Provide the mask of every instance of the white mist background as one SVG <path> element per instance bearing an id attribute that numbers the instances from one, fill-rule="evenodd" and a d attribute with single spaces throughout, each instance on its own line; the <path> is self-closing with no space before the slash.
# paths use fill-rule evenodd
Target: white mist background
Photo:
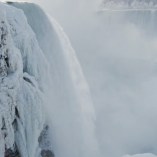
<path id="1" fill-rule="evenodd" d="M 34 0 L 34 2 L 38 4 L 59 22 L 68 36 L 76 52 L 89 86 L 96 113 L 97 120 L 96 123 L 96 133 L 95 135 L 98 140 L 99 146 L 102 156 L 107 157 L 120 157 L 125 154 L 129 154 L 144 153 L 148 152 L 157 154 L 157 125 L 156 121 L 157 117 L 157 102 L 156 98 L 157 88 L 157 67 L 156 63 L 157 53 L 157 37 L 151 34 L 155 34 L 154 30 L 151 31 L 148 26 L 148 30 L 144 29 L 129 21 L 126 16 L 123 15 L 126 13 L 107 12 L 104 16 L 104 13 L 98 13 L 97 10 L 100 5 L 101 1 L 91 0 L 92 1 L 84 0 L 75 1 L 73 0 L 43 0 L 45 1 Z"/>

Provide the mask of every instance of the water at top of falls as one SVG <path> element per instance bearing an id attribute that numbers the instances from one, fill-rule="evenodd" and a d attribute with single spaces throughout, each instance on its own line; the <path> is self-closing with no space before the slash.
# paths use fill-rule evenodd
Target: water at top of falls
<path id="1" fill-rule="evenodd" d="M 104 0 L 104 2 L 103 2 L 101 7 L 102 7 L 103 10 L 141 10 L 145 9 L 152 10 L 157 9 L 157 1 L 155 0 Z"/>

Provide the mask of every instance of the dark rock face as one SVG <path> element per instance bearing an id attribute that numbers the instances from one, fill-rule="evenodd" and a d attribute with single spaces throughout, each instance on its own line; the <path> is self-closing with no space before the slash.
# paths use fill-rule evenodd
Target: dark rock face
<path id="1" fill-rule="evenodd" d="M 6 53 L 8 53 L 8 49 L 6 45 L 7 45 L 8 39 L 8 32 L 7 27 L 5 21 L 2 20 L 0 25 L 0 79 L 4 80 L 3 79 L 7 76 L 7 62 L 6 64 L 8 57 L 7 59 L 8 54 Z"/>
<path id="2" fill-rule="evenodd" d="M 14 151 L 10 149 L 6 149 L 5 153 L 5 157 L 20 157 L 20 155 L 17 149 L 17 147 L 15 151 Z"/>
<path id="3" fill-rule="evenodd" d="M 49 133 L 49 126 L 47 125 L 45 125 L 43 131 L 42 131 L 38 140 L 39 144 L 39 146 L 41 149 L 41 156 L 44 157 L 55 157 L 55 155 L 54 155 L 50 140 Z"/>
<path id="4" fill-rule="evenodd" d="M 55 157 L 54 153 L 50 150 L 42 150 L 41 152 L 41 156 L 44 157 Z"/>

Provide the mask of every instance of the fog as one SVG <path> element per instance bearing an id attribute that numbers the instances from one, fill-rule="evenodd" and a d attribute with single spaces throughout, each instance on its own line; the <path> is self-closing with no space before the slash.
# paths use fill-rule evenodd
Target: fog
<path id="1" fill-rule="evenodd" d="M 109 157 L 121 156 L 125 154 L 148 153 L 146 152 L 157 154 L 156 144 L 157 138 L 156 132 L 157 128 L 156 119 L 157 118 L 156 111 L 157 110 L 156 103 L 157 82 L 156 73 L 157 68 L 156 64 L 157 51 L 156 21 L 155 20 L 157 15 L 155 10 L 128 12 L 130 11 L 112 12 L 114 11 L 99 12 L 96 10 L 100 7 L 100 3 L 94 3 L 94 1 L 60 1 L 57 3 L 53 3 L 53 9 L 50 11 L 51 15 L 55 17 L 62 26 L 68 35 L 77 55 L 83 69 L 84 74 L 89 85 L 97 116 L 96 129 L 96 134 L 99 144 L 102 156 Z"/>
<path id="2" fill-rule="evenodd" d="M 59 22 L 68 36 L 75 50 L 84 74 L 90 89 L 92 99 L 96 113 L 96 117 L 95 128 L 96 126 L 95 136 L 98 141 L 100 152 L 103 157 L 120 157 L 126 154 L 149 153 L 157 154 L 157 125 L 156 121 L 157 117 L 157 102 L 156 98 L 157 88 L 157 32 L 156 25 L 157 11 L 149 9 L 148 10 L 124 11 L 115 11 L 111 10 L 105 11 L 98 11 L 101 5 L 101 1 L 95 0 L 81 0 L 77 1 L 71 0 L 43 0 L 45 1 L 34 0 L 33 2 L 37 3 L 47 12 Z"/>

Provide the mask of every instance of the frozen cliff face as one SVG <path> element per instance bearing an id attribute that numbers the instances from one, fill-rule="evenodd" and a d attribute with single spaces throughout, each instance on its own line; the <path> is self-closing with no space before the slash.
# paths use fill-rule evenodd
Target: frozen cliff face
<path id="1" fill-rule="evenodd" d="M 38 87 L 38 83 L 36 81 L 34 77 L 26 73 L 23 74 L 23 61 L 20 53 L 22 49 L 17 46 L 17 42 L 14 38 L 20 31 L 26 33 L 23 31 L 23 27 L 27 27 L 25 18 L 23 14 L 19 10 L 15 9 L 9 8 L 5 5 L 0 3 L 0 129 L 1 137 L 0 142 L 2 150 L 0 156 L 4 156 L 4 151 L 6 148 L 6 156 L 17 155 L 19 151 L 21 157 L 36 157 L 41 154 L 41 150 L 39 147 L 38 139 L 43 128 L 44 120 L 42 104 L 43 102 L 42 95 Z M 18 24 L 16 19 L 20 18 L 25 19 Z M 37 73 L 33 71 L 36 67 L 34 69 L 30 67 L 36 77 Z M 25 35 L 29 35 L 27 32 Z M 21 36 L 21 42 L 22 40 L 22 34 Z"/>
<path id="2" fill-rule="evenodd" d="M 0 42 L 0 123 L 1 133 L 2 135 L 1 140 L 3 144 L 3 148 L 5 149 L 4 146 L 4 142 L 5 144 L 6 149 L 12 148 L 13 150 L 14 144 L 14 133 L 13 124 L 16 118 L 15 113 L 15 109 L 17 105 L 16 100 L 18 90 L 20 86 L 20 84 L 22 80 L 22 61 L 20 53 L 18 49 L 13 45 L 12 38 L 11 38 L 5 12 L 1 4 L 0 5 L 0 37 L 1 35 Z M 2 153 L 1 156 L 3 156 Z"/>

